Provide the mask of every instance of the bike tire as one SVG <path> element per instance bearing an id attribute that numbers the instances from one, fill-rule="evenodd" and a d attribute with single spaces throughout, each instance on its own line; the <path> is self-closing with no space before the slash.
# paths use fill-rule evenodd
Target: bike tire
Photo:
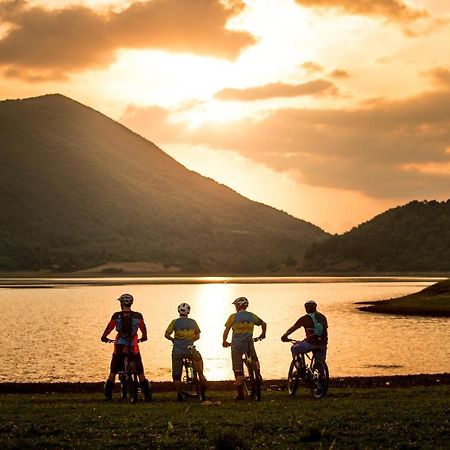
<path id="1" fill-rule="evenodd" d="M 195 369 L 191 361 L 187 362 L 189 363 L 184 364 L 183 369 L 184 372 L 182 388 L 182 393 L 185 397 L 192 398 L 200 398 L 200 383 L 197 371 Z"/>
<path id="2" fill-rule="evenodd" d="M 326 363 L 321 361 L 316 361 L 312 370 L 311 390 L 312 398 L 319 399 L 325 396 L 328 390 L 329 378 L 329 373 L 328 368 Z"/>
<path id="3" fill-rule="evenodd" d="M 255 376 L 253 368 L 250 360 L 246 358 L 243 361 L 243 384 L 245 392 L 247 396 L 254 399 L 257 394 L 257 389 L 255 381 Z"/>
<path id="4" fill-rule="evenodd" d="M 254 388 L 255 392 L 254 397 L 256 401 L 261 401 L 262 398 L 261 393 L 262 383 L 262 379 L 260 374 L 259 371 L 255 371 L 254 386 Z"/>
<path id="5" fill-rule="evenodd" d="M 135 404 L 133 403 L 137 403 L 138 399 L 138 389 L 139 385 L 138 382 L 138 378 L 136 368 L 134 361 L 133 361 L 129 363 L 127 378 L 127 388 L 129 395 L 130 403 Z"/>
<path id="6" fill-rule="evenodd" d="M 295 360 L 292 360 L 289 368 L 287 380 L 287 388 L 289 395 L 294 396 L 295 396 L 296 393 L 299 385 L 299 375 L 297 369 L 295 365 Z"/>
<path id="7" fill-rule="evenodd" d="M 127 383 L 126 374 L 125 373 L 121 373 L 119 374 L 120 390 L 120 395 L 121 399 L 126 399 L 127 397 L 127 391 L 128 391 L 127 387 Z"/>

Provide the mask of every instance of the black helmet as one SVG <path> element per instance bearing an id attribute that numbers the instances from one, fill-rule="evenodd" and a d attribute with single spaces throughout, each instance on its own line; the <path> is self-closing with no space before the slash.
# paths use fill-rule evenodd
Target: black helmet
<path id="1" fill-rule="evenodd" d="M 133 303 L 134 299 L 132 295 L 127 293 L 123 294 L 116 300 L 119 300 L 122 306 L 131 306 Z"/>
<path id="2" fill-rule="evenodd" d="M 315 311 L 317 307 L 317 303 L 313 300 L 307 300 L 304 305 L 305 309 L 307 312 L 311 312 Z"/>
<path id="3" fill-rule="evenodd" d="M 237 297 L 232 303 L 232 304 L 246 308 L 247 306 L 248 308 L 249 303 L 248 299 L 245 297 Z"/>

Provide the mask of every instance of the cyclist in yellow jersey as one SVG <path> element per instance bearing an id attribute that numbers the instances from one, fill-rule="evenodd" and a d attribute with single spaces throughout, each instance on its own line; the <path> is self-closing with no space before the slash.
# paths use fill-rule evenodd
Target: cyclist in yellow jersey
<path id="1" fill-rule="evenodd" d="M 177 400 L 183 402 L 184 398 L 181 392 L 182 361 L 184 357 L 188 357 L 192 358 L 193 364 L 199 376 L 201 396 L 201 401 L 205 401 L 206 397 L 205 393 L 206 389 L 206 379 L 203 373 L 203 361 L 200 352 L 195 349 L 190 349 L 194 342 L 200 338 L 200 329 L 196 321 L 188 317 L 191 308 L 189 304 L 185 303 L 181 303 L 178 307 L 179 318 L 172 320 L 165 333 L 165 338 L 169 340 L 173 343 L 172 356 L 172 375 L 175 388 L 177 392 Z"/>
<path id="2" fill-rule="evenodd" d="M 236 309 L 236 313 L 232 314 L 225 323 L 225 329 L 223 335 L 223 347 L 231 347 L 232 365 L 235 377 L 235 381 L 237 392 L 237 400 L 244 400 L 243 381 L 243 366 L 242 357 L 245 352 L 249 352 L 253 361 L 255 361 L 258 372 L 260 368 L 258 358 L 254 347 L 253 336 L 253 332 L 254 326 L 261 326 L 262 331 L 258 339 L 264 339 L 266 335 L 267 324 L 253 313 L 246 311 L 249 303 L 247 297 L 238 297 L 233 303 Z M 231 343 L 227 342 L 228 334 L 232 328 L 232 339 Z"/>

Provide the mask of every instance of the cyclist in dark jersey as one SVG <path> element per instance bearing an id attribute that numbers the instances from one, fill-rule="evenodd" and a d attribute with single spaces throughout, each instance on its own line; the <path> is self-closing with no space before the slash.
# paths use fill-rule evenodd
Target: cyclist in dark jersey
<path id="1" fill-rule="evenodd" d="M 236 309 L 236 313 L 232 314 L 225 323 L 225 329 L 223 335 L 223 347 L 231 347 L 232 366 L 235 376 L 235 381 L 237 392 L 237 400 L 244 400 L 243 379 L 243 364 L 242 357 L 244 353 L 248 351 L 256 365 L 258 372 L 260 370 L 258 358 L 255 349 L 253 339 L 253 332 L 254 326 L 261 326 L 262 330 L 258 339 L 264 339 L 266 335 L 267 324 L 253 313 L 246 311 L 249 304 L 247 297 L 240 297 L 232 301 Z M 229 332 L 232 328 L 232 338 L 231 345 L 227 340 Z"/>
<path id="2" fill-rule="evenodd" d="M 200 338 L 200 329 L 197 323 L 194 319 L 188 318 L 191 309 L 189 304 L 185 303 L 181 303 L 178 307 L 179 318 L 172 320 L 165 333 L 165 338 L 169 340 L 173 343 L 172 354 L 172 375 L 177 396 L 177 401 L 183 401 L 184 398 L 181 392 L 182 388 L 181 382 L 182 370 L 182 361 L 184 357 L 188 357 L 192 358 L 193 365 L 199 376 L 200 386 L 201 401 L 206 401 L 206 379 L 203 373 L 203 361 L 200 352 L 195 349 L 190 349 L 194 342 Z M 172 337 L 172 333 L 175 335 Z"/>
<path id="3" fill-rule="evenodd" d="M 313 352 L 316 358 L 325 361 L 326 359 L 328 336 L 327 330 L 328 326 L 326 317 L 324 315 L 317 311 L 317 303 L 313 300 L 309 300 L 304 305 L 306 314 L 298 319 L 295 324 L 286 331 L 280 339 L 284 342 L 289 341 L 289 335 L 298 329 L 302 327 L 305 329 L 306 337 L 304 340 L 298 342 L 291 347 L 291 351 L 293 354 Z M 316 335 L 314 332 L 314 322 L 311 316 L 313 313 L 316 320 L 322 324 L 323 330 L 321 335 Z"/>
<path id="4" fill-rule="evenodd" d="M 147 331 L 142 314 L 131 310 L 131 306 L 134 300 L 132 294 L 123 294 L 118 299 L 121 305 L 121 311 L 114 313 L 110 321 L 106 327 L 101 337 L 101 342 L 109 342 L 108 335 L 115 329 L 117 333 L 114 344 L 114 350 L 111 361 L 110 368 L 110 373 L 105 385 L 104 391 L 106 400 L 111 400 L 113 391 L 116 374 L 123 369 L 123 363 L 125 356 L 129 351 L 133 354 L 142 391 L 147 401 L 151 400 L 152 395 L 150 385 L 144 374 L 144 370 L 138 344 L 139 341 L 143 342 L 147 340 Z M 138 330 L 141 330 L 141 338 L 138 340 Z"/>

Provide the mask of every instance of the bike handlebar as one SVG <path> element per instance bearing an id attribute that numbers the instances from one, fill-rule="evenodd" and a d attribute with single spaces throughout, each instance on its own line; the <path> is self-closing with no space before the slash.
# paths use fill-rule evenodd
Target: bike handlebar
<path id="1" fill-rule="evenodd" d="M 108 343 L 114 343 L 115 341 L 116 340 L 108 339 L 107 340 L 103 342 Z M 144 342 L 146 341 L 141 341 L 140 337 L 137 342 L 139 343 Z"/>

